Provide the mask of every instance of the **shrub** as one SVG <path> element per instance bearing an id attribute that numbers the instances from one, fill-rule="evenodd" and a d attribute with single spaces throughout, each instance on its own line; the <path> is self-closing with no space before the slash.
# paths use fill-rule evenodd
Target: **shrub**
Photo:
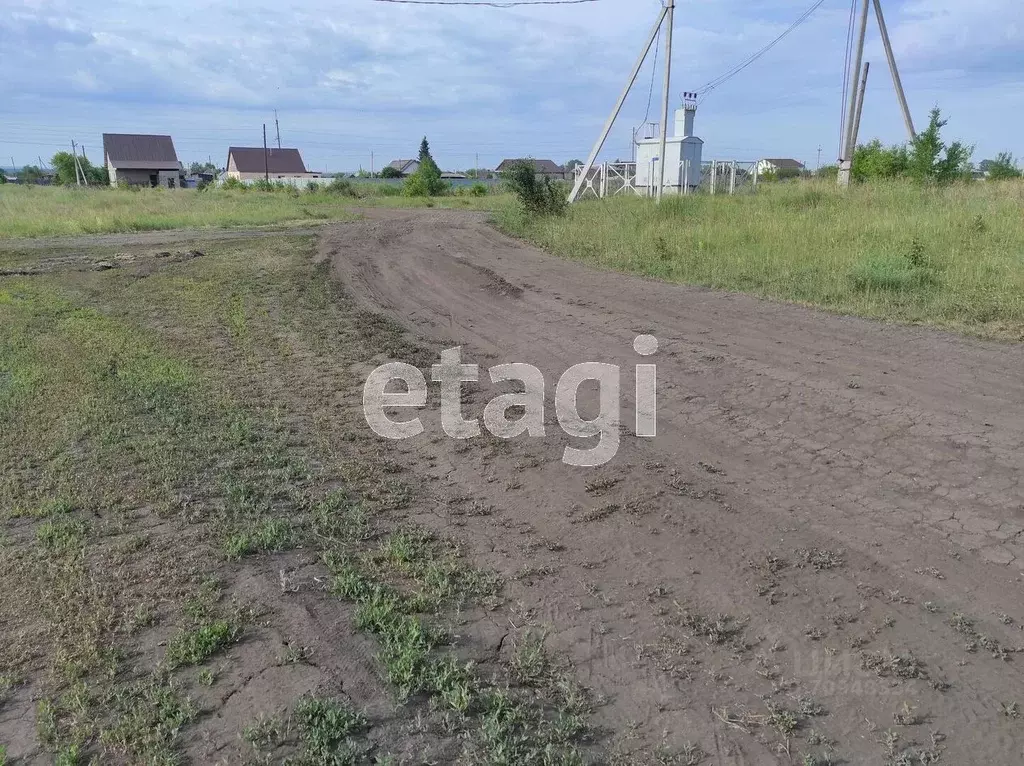
<path id="1" fill-rule="evenodd" d="M 337 176 L 326 188 L 328 192 L 344 196 L 354 197 L 358 196 L 357 192 L 351 181 Z"/>
<path id="2" fill-rule="evenodd" d="M 532 214 L 545 215 L 559 215 L 565 212 L 568 205 L 566 195 L 561 193 L 561 189 L 546 178 L 538 179 L 533 162 L 521 160 L 513 163 L 503 174 L 503 181 L 512 193 L 516 195 L 525 210 Z"/>
<path id="3" fill-rule="evenodd" d="M 393 179 L 402 178 L 402 172 L 396 168 L 389 165 L 383 168 L 379 174 L 381 179 Z"/>
<path id="4" fill-rule="evenodd" d="M 488 190 L 487 186 L 481 183 L 474 183 L 469 190 L 469 195 L 476 197 L 482 197 L 488 195 Z"/>
<path id="5" fill-rule="evenodd" d="M 441 171 L 431 156 L 428 142 L 425 136 L 421 143 L 418 160 L 420 164 L 416 172 L 407 178 L 404 185 L 404 191 L 409 196 L 437 196 L 446 192 L 450 187 L 441 178 Z"/>
<path id="6" fill-rule="evenodd" d="M 1022 174 L 1020 169 L 1012 154 L 1008 152 L 1002 152 L 997 155 L 996 159 L 984 163 L 988 180 L 1002 180 L 1020 178 Z"/>
<path id="7" fill-rule="evenodd" d="M 239 179 L 234 177 L 229 177 L 224 180 L 221 188 L 228 190 L 244 190 L 248 187 Z"/>

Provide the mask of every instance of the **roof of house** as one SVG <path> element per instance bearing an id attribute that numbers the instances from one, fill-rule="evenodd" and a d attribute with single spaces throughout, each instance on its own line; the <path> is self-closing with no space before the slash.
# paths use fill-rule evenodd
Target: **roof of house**
<path id="1" fill-rule="evenodd" d="M 103 133 L 104 154 L 115 169 L 139 169 L 178 170 L 180 166 L 171 137 L 167 135 L 117 134 Z"/>
<path id="2" fill-rule="evenodd" d="M 517 162 L 527 162 L 533 164 L 537 172 L 555 174 L 564 172 L 564 169 L 556 163 L 548 159 L 520 158 L 514 159 L 504 159 L 497 167 L 497 171 L 502 171 L 507 170 L 510 165 Z"/>
<path id="3" fill-rule="evenodd" d="M 441 179 L 466 179 L 469 177 L 465 174 L 460 172 L 441 172 Z"/>
<path id="4" fill-rule="evenodd" d="M 241 173 L 262 173 L 266 172 L 278 175 L 287 175 L 304 174 L 308 172 L 298 150 L 293 148 L 269 148 L 265 150 L 261 147 L 230 147 L 228 157 L 228 167 L 233 155 L 235 163 L 235 170 Z"/>
<path id="5" fill-rule="evenodd" d="M 398 159 L 400 160 L 395 160 L 389 163 L 388 167 L 391 167 L 403 173 L 414 163 L 418 164 L 418 159 Z"/>
<path id="6" fill-rule="evenodd" d="M 767 158 L 763 160 L 779 169 L 804 169 L 804 164 L 794 159 L 788 158 Z"/>

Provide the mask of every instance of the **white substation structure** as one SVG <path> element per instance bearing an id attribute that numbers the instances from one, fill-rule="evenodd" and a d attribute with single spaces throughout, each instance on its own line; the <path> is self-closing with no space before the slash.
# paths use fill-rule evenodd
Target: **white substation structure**
<path id="1" fill-rule="evenodd" d="M 674 135 L 667 138 L 665 153 L 665 185 L 662 193 L 669 194 L 686 193 L 685 189 L 694 190 L 700 185 L 703 140 L 694 135 L 694 123 L 696 104 L 688 99 L 675 115 Z M 636 140 L 636 158 L 635 185 L 638 192 L 642 194 L 646 190 L 652 194 L 660 179 L 659 137 L 640 139 Z"/>

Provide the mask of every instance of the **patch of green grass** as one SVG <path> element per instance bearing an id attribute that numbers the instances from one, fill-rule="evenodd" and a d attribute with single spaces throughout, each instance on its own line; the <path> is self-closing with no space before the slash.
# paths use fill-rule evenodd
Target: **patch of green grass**
<path id="1" fill-rule="evenodd" d="M 170 668 L 201 664 L 214 654 L 235 642 L 241 634 L 241 627 L 229 621 L 221 619 L 190 629 L 183 630 L 169 641 L 167 649 L 167 660 Z"/>
<path id="2" fill-rule="evenodd" d="M 288 549 L 293 543 L 294 537 L 291 525 L 287 520 L 271 518 L 255 522 L 248 528 L 242 531 L 234 533 L 227 538 L 224 544 L 225 555 L 231 560 L 239 560 L 248 555 L 270 552 L 279 552 Z"/>
<path id="3" fill-rule="evenodd" d="M 45 550 L 59 553 L 69 551 L 76 548 L 80 548 L 84 543 L 87 532 L 87 524 L 79 519 L 46 520 L 37 527 L 36 536 L 39 543 Z"/>
<path id="4" fill-rule="evenodd" d="M 0 190 L 0 238 L 33 237 L 191 228 L 217 228 L 277 225 L 286 226 L 307 225 L 325 221 L 352 220 L 356 215 L 350 210 L 353 205 L 399 207 L 435 207 L 462 209 L 491 209 L 506 198 L 500 194 L 478 197 L 454 195 L 430 199 L 385 196 L 369 185 L 355 185 L 356 196 L 343 196 L 326 191 L 306 192 L 208 189 L 203 191 L 189 190 L 46 187 L 4 185 Z"/>
<path id="5" fill-rule="evenodd" d="M 305 759 L 308 763 L 326 766 L 348 766 L 359 762 L 363 753 L 354 740 L 356 736 L 365 733 L 369 727 L 366 717 L 343 700 L 309 697 L 298 702 L 294 712 L 304 750 Z"/>
<path id="6" fill-rule="evenodd" d="M 115 753 L 124 755 L 132 762 L 171 766 L 180 762 L 175 750 L 181 728 L 194 719 L 198 712 L 192 700 L 182 695 L 178 688 L 167 678 L 154 677 L 116 691 L 109 703 L 117 715 L 112 724 L 101 732 L 100 741 Z"/>
<path id="7" fill-rule="evenodd" d="M 925 188 L 900 182 L 859 185 L 844 192 L 827 183 L 801 182 L 764 186 L 756 194 L 674 197 L 657 204 L 651 200 L 629 197 L 589 200 L 573 205 L 565 216 L 530 217 L 512 203 L 498 210 L 495 219 L 499 228 L 566 258 L 674 282 L 694 284 L 818 306 L 833 311 L 904 322 L 936 324 L 981 335 L 1024 340 L 1024 230 L 1019 224 L 1019 211 L 1024 198 L 1024 182 L 968 184 L 942 188 Z"/>

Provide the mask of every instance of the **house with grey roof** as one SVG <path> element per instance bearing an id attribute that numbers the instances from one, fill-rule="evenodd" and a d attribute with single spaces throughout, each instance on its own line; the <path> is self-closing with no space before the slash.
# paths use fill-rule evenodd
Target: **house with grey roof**
<path id="1" fill-rule="evenodd" d="M 526 162 L 531 164 L 535 167 L 536 174 L 539 179 L 562 180 L 566 179 L 566 169 L 549 159 L 518 158 L 516 159 L 505 159 L 497 166 L 496 171 L 501 173 L 510 169 L 512 165 L 518 162 Z"/>
<path id="2" fill-rule="evenodd" d="M 171 137 L 167 135 L 123 134 L 113 134 L 103 133 L 104 160 L 112 186 L 126 185 L 174 188 L 178 185 L 182 170 Z"/>
<path id="3" fill-rule="evenodd" d="M 386 167 L 392 168 L 398 172 L 402 178 L 414 174 L 419 168 L 420 164 L 418 159 L 398 159 L 389 163 Z"/>
<path id="4" fill-rule="evenodd" d="M 244 181 L 264 179 L 304 178 L 313 179 L 321 177 L 320 173 L 308 171 L 298 149 L 292 148 L 235 147 L 230 147 L 226 167 L 226 177 Z"/>

